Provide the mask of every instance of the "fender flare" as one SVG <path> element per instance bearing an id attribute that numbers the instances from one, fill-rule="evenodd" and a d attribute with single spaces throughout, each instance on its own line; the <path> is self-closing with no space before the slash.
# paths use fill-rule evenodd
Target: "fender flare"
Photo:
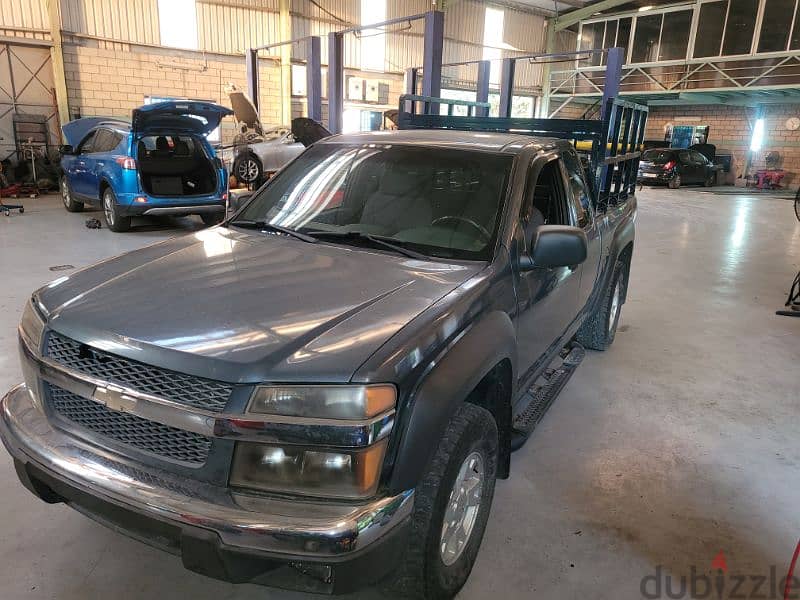
<path id="1" fill-rule="evenodd" d="M 417 486 L 437 448 L 444 431 L 458 407 L 497 364 L 506 359 L 512 364 L 512 387 L 515 381 L 516 350 L 516 333 L 514 325 L 506 312 L 495 311 L 488 314 L 468 329 L 430 363 L 429 368 L 407 402 L 398 433 L 400 437 L 389 485 L 392 493 L 413 488 Z"/>

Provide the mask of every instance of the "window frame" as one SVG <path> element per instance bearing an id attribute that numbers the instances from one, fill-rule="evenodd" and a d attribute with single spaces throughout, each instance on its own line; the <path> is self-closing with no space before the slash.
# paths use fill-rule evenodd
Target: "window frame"
<path id="1" fill-rule="evenodd" d="M 584 175 L 584 171 L 579 158 L 575 152 L 576 151 L 569 150 L 562 152 L 559 160 L 568 198 L 568 203 L 572 205 L 573 221 L 576 226 L 582 229 L 586 229 L 592 226 L 595 216 L 593 201 L 588 184 Z M 575 198 L 571 183 L 573 171 L 579 180 L 582 188 L 582 196 L 579 198 Z M 578 207 L 580 207 L 581 212 L 585 214 L 585 222 L 581 225 L 581 218 L 578 212 Z M 573 168 L 568 167 L 565 157 L 569 157 L 574 163 Z M 572 198 L 572 202 L 569 202 L 569 198 Z"/>
<path id="2" fill-rule="evenodd" d="M 575 226 L 576 220 L 567 184 L 564 178 L 564 173 L 560 156 L 553 154 L 552 155 L 536 156 L 530 162 L 527 169 L 524 194 L 517 220 L 523 233 L 526 254 L 530 255 L 532 249 L 527 247 L 529 238 L 528 231 L 534 200 L 535 188 L 544 171 L 552 165 L 555 170 L 554 181 L 560 188 L 562 220 L 568 223 L 558 223 L 557 225 Z M 545 225 L 555 224 L 544 222 Z"/>
<path id="3" fill-rule="evenodd" d="M 709 61 L 718 58 L 732 59 L 750 57 L 768 57 L 792 51 L 792 39 L 796 29 L 800 29 L 800 20 L 797 15 L 800 11 L 800 0 L 795 0 L 795 5 L 788 31 L 787 41 L 783 49 L 759 52 L 758 48 L 760 43 L 764 16 L 767 0 L 759 0 L 754 22 L 754 29 L 748 53 L 723 55 L 724 43 L 730 10 L 730 0 L 700 0 L 690 5 L 684 4 L 655 8 L 646 12 L 626 11 L 606 16 L 586 19 L 580 22 L 575 48 L 577 52 L 586 51 L 580 46 L 585 27 L 602 22 L 606 28 L 610 22 L 617 21 L 617 34 L 614 45 L 619 46 L 619 21 L 626 18 L 632 19 L 625 55 L 625 66 L 669 62 L 705 60 Z M 664 19 L 663 15 L 672 12 L 692 10 L 691 25 L 685 58 L 650 61 L 645 63 L 632 61 L 634 39 L 635 41 L 638 19 L 653 15 L 662 15 L 659 37 L 659 47 L 663 35 Z M 700 13 L 703 6 L 715 2 L 725 2 L 724 13 L 719 47 L 716 54 L 702 57 L 695 57 L 695 48 L 699 27 Z M 600 65 L 587 65 L 584 61 L 584 65 L 597 67 Z M 605 60 L 601 60 L 601 65 L 605 64 Z M 800 45 L 793 50 L 800 50 Z"/>
<path id="4" fill-rule="evenodd" d="M 99 128 L 95 128 L 85 135 L 78 145 L 76 150 L 76 154 L 79 155 L 89 154 L 93 153 L 93 145 L 98 133 L 100 129 Z M 91 143 L 90 151 L 85 150 L 86 145 Z"/>

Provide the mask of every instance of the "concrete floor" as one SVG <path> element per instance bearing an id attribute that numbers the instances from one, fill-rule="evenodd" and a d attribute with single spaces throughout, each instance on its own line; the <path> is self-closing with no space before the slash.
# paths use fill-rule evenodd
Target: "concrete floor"
<path id="1" fill-rule="evenodd" d="M 687 189 L 642 191 L 630 292 L 615 345 L 605 353 L 590 353 L 529 443 L 513 457 L 512 479 L 498 484 L 490 522 L 476 566 L 460 598 L 620 599 L 641 597 L 640 582 L 660 565 L 664 576 L 711 572 L 711 561 L 722 550 L 727 562 L 727 591 L 734 582 L 733 575 L 769 576 L 772 564 L 782 577 L 800 533 L 800 446 L 797 435 L 800 410 L 800 320 L 775 315 L 800 264 L 800 229 L 788 200 L 752 195 L 717 195 Z M 203 599 L 298 598 L 305 596 L 251 586 L 230 586 L 183 570 L 178 559 L 114 533 L 63 506 L 49 506 L 33 499 L 17 482 L 10 458 L 0 451 L 0 598 L 127 599 L 159 597 Z M 187 219 L 121 234 L 85 229 L 86 214 L 66 214 L 54 198 L 28 201 L 25 215 L 0 218 L 0 388 L 4 390 L 20 380 L 15 330 L 25 298 L 32 290 L 59 275 L 48 268 L 69 263 L 77 267 L 200 226 L 199 220 Z M 768 584 L 760 592 L 776 598 Z"/>

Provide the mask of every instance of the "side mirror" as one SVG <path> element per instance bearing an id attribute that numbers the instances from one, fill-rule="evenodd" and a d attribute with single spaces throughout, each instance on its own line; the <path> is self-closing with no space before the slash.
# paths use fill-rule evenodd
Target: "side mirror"
<path id="1" fill-rule="evenodd" d="M 71 155 L 75 153 L 73 146 L 69 145 L 63 145 L 59 146 L 59 152 L 63 155 Z"/>
<path id="2" fill-rule="evenodd" d="M 523 257 L 520 264 L 521 270 L 531 270 L 535 268 L 550 268 L 572 266 L 580 264 L 586 260 L 588 251 L 588 241 L 583 230 L 576 227 L 557 225 L 542 225 L 537 228 L 533 234 L 530 246 L 531 250 L 529 257 Z"/>

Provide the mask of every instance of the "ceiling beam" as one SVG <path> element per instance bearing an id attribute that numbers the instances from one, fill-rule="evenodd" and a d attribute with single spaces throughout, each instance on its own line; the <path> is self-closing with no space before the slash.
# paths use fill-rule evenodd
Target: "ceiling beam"
<path id="1" fill-rule="evenodd" d="M 559 17 L 555 21 L 555 31 L 558 32 L 587 18 L 595 14 L 630 2 L 630 0 L 601 0 L 601 1 L 591 4 L 565 14 Z"/>

